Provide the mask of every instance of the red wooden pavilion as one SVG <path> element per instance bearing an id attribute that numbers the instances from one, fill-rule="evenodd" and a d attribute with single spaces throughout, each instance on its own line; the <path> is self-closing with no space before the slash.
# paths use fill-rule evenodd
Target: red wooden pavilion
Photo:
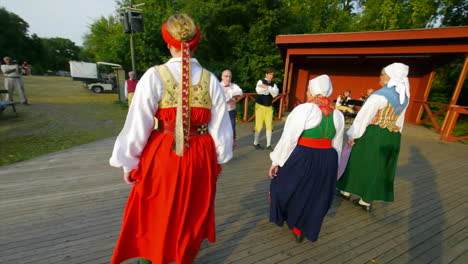
<path id="1" fill-rule="evenodd" d="M 410 66 L 409 80 L 411 88 L 411 98 L 406 118 L 407 122 L 421 124 L 430 120 L 443 140 L 449 141 L 468 138 L 468 136 L 453 137 L 452 132 L 458 119 L 459 114 L 468 114 L 468 107 L 456 105 L 468 70 L 468 27 L 443 28 L 372 32 L 288 35 L 280 35 L 276 37 L 276 43 L 285 62 L 283 89 L 280 106 L 280 116 L 286 110 L 290 110 L 296 105 L 304 102 L 308 80 L 320 74 L 328 74 L 332 80 L 334 88 L 333 98 L 347 89 L 352 90 L 351 98 L 359 98 L 369 88 L 378 89 L 378 82 L 381 69 L 388 64 L 395 62 L 401 62 Z M 450 102 L 444 104 L 427 101 L 437 67 L 460 57 L 464 58 L 464 64 Z M 444 106 L 442 110 L 432 113 L 428 105 L 437 104 Z M 443 125 L 438 124 L 435 116 L 446 113 Z M 422 119 L 423 111 L 427 111 L 427 117 Z"/>

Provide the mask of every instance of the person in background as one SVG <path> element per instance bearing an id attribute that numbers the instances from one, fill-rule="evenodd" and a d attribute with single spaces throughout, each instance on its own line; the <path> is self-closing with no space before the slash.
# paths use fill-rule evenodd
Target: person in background
<path id="1" fill-rule="evenodd" d="M 123 129 L 117 138 L 110 161 L 111 166 L 124 168 L 123 178 L 125 182 L 132 186 L 124 212 L 121 231 L 110 264 L 118 264 L 132 258 L 142 258 L 157 264 L 173 262 L 180 264 L 192 263 L 197 254 L 203 239 L 207 238 L 212 244 L 215 240 L 215 223 L 214 206 L 217 178 L 221 171 L 221 165 L 232 159 L 232 149 L 233 135 L 223 90 L 216 76 L 202 67 L 198 61 L 190 56 L 198 44 L 201 33 L 187 14 L 177 14 L 170 17 L 162 27 L 162 36 L 172 56 L 165 64 L 149 68 L 142 77 L 135 92 Z M 159 121 L 158 129 L 154 130 L 155 115 Z"/>
<path id="2" fill-rule="evenodd" d="M 267 142 L 266 147 L 267 150 L 272 150 L 271 144 L 272 132 L 273 110 L 272 102 L 275 97 L 279 95 L 279 90 L 276 84 L 272 80 L 274 76 L 274 68 L 268 68 L 265 72 L 265 78 L 257 82 L 256 89 L 255 118 L 255 124 L 254 141 L 253 146 L 257 149 L 263 149 L 259 142 L 260 133 L 263 127 L 265 123 L 266 137 Z"/>
<path id="3" fill-rule="evenodd" d="M 128 73 L 129 79 L 128 78 L 125 82 L 124 92 L 125 90 L 125 97 L 128 101 L 128 105 L 130 105 L 132 101 L 134 93 L 136 89 L 138 82 L 138 80 L 137 80 L 134 72 L 132 71 Z"/>
<path id="4" fill-rule="evenodd" d="M 338 161 L 343 143 L 344 119 L 343 114 L 338 110 L 331 109 L 328 98 L 332 92 L 332 86 L 330 78 L 326 75 L 321 75 L 309 81 L 307 95 L 308 103 L 301 104 L 294 108 L 287 118 L 282 135 L 274 150 L 270 155 L 272 162 L 269 172 L 269 176 L 271 180 L 270 191 L 270 221 L 281 227 L 285 221 L 293 232 L 296 242 L 302 242 L 304 236 L 311 241 L 317 241 L 323 220 L 329 209 L 333 200 L 337 175 Z"/>
<path id="5" fill-rule="evenodd" d="M 367 88 L 366 94 L 365 94 L 359 99 L 365 101 L 374 91 L 374 89 L 370 88 L 368 90 Z"/>
<path id="6" fill-rule="evenodd" d="M 345 112 L 352 114 L 354 113 L 354 111 L 351 106 L 350 106 L 347 104 L 348 100 L 351 100 L 350 96 L 351 92 L 351 90 L 347 90 L 341 95 L 339 95 L 336 101 L 336 108 L 344 113 L 347 113 Z"/>
<path id="7" fill-rule="evenodd" d="M 349 200 L 351 193 L 360 197 L 358 205 L 367 211 L 371 211 L 371 203 L 376 200 L 390 202 L 394 201 L 394 180 L 400 148 L 401 136 L 407 107 L 409 102 L 410 90 L 408 76 L 409 67 L 401 63 L 393 63 L 382 69 L 379 84 L 383 87 L 370 95 L 354 120 L 353 124 L 347 132 L 348 138 L 348 143 L 352 148 L 345 171 L 337 183 L 337 187 L 344 198 Z"/>
<path id="8" fill-rule="evenodd" d="M 6 63 L 1 66 L 1 69 L 4 75 L 4 87 L 8 92 L 5 101 L 13 101 L 14 90 L 17 89 L 20 94 L 21 99 L 21 103 L 27 105 L 29 104 L 24 89 L 24 85 L 23 81 L 21 77 L 20 68 L 17 64 L 12 61 L 11 57 L 6 56 L 2 60 Z"/>
<path id="9" fill-rule="evenodd" d="M 236 117 L 237 113 L 236 108 L 236 99 L 243 95 L 242 89 L 236 84 L 231 82 L 232 80 L 232 73 L 228 68 L 222 72 L 221 81 L 221 86 L 223 87 L 225 96 L 227 101 L 227 107 L 233 131 L 233 147 L 236 147 Z"/>
<path id="10" fill-rule="evenodd" d="M 22 74 L 23 75 L 31 75 L 31 68 L 27 61 L 24 61 L 21 66 Z"/>

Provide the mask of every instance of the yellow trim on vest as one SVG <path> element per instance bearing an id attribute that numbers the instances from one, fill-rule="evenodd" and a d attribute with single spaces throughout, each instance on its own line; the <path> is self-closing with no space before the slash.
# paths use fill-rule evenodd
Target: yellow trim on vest
<path id="1" fill-rule="evenodd" d="M 174 78 L 166 65 L 162 65 L 160 66 L 155 66 L 155 69 L 159 74 L 162 80 L 164 87 L 164 93 L 161 100 L 159 104 L 159 108 L 168 108 L 177 107 L 178 99 L 179 97 L 180 85 Z M 199 82 L 195 85 L 191 85 L 190 95 L 190 107 L 197 107 L 211 109 L 212 105 L 209 91 L 210 85 L 210 74 L 208 70 L 202 69 L 201 78 Z"/>

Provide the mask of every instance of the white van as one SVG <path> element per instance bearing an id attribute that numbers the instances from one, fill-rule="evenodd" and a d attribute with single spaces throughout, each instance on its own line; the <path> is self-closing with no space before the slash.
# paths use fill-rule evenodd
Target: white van
<path id="1" fill-rule="evenodd" d="M 112 63 L 104 62 L 100 62 L 94 63 L 78 61 L 69 61 L 70 67 L 70 72 L 72 79 L 78 81 L 82 81 L 84 86 L 90 90 L 96 93 L 101 93 L 105 91 L 119 91 L 119 77 L 123 77 L 125 80 L 125 73 L 123 70 L 121 65 Z M 107 75 L 103 78 L 104 74 L 99 75 L 98 69 L 97 65 L 106 65 L 111 66 L 114 70 L 114 74 Z"/>

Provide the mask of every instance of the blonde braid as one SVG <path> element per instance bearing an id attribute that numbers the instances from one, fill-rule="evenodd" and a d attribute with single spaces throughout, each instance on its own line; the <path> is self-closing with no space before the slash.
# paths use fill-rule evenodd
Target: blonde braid
<path id="1" fill-rule="evenodd" d="M 186 14 L 175 14 L 168 19 L 167 24 L 167 31 L 177 40 L 183 42 L 190 42 L 196 34 L 196 27 L 192 19 Z"/>

